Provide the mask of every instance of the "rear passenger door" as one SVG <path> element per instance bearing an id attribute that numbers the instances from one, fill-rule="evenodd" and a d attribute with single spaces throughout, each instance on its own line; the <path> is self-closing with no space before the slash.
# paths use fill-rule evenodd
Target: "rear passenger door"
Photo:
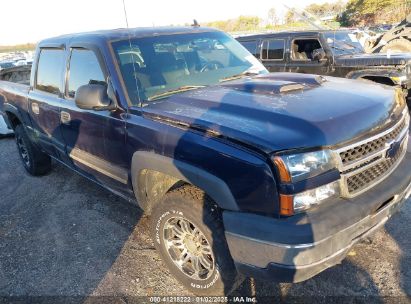
<path id="1" fill-rule="evenodd" d="M 30 91 L 28 96 L 29 104 L 29 112 L 32 119 L 33 128 L 37 139 L 42 149 L 52 156 L 59 158 L 64 154 L 65 148 L 60 129 L 60 104 L 63 99 L 63 80 L 65 61 L 65 50 L 62 48 L 41 48 L 39 54 L 37 61 L 37 68 L 33 87 Z"/>
<path id="2" fill-rule="evenodd" d="M 98 56 L 98 51 L 79 47 L 72 47 L 70 51 L 66 81 L 65 98 L 61 107 L 61 114 L 63 118 L 61 128 L 66 145 L 66 151 L 69 159 L 76 168 L 90 177 L 114 189 L 119 188 L 124 188 L 128 181 L 128 171 L 124 163 L 125 143 L 125 122 L 122 116 L 123 111 L 119 109 L 112 111 L 105 110 L 101 111 L 84 110 L 77 107 L 74 100 L 77 89 L 82 85 L 95 84 L 108 85 L 108 74 L 102 56 Z"/>
<path id="3" fill-rule="evenodd" d="M 285 50 L 286 40 L 282 38 L 274 38 L 270 39 L 264 39 L 261 44 L 260 53 L 260 57 L 261 61 L 266 68 L 271 72 L 282 72 L 286 70 L 286 65 Z"/>

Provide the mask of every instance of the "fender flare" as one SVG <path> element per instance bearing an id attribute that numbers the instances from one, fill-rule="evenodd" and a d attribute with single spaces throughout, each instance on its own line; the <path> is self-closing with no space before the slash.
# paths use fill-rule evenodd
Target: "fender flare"
<path id="1" fill-rule="evenodd" d="M 19 121 L 24 125 L 24 122 L 17 107 L 14 106 L 9 103 L 4 103 L 3 108 L 4 117 L 5 121 L 9 128 L 13 129 L 12 123 L 9 119 L 7 114 L 8 112 L 16 116 Z"/>
<path id="2" fill-rule="evenodd" d="M 139 204 L 145 209 L 152 202 L 147 202 L 147 195 L 145 191 L 144 181 L 142 181 L 140 177 L 143 170 L 152 170 L 169 176 L 173 178 L 177 181 L 181 180 L 193 185 L 202 190 L 216 202 L 219 207 L 226 210 L 238 211 L 239 209 L 237 204 L 231 192 L 226 183 L 219 178 L 205 171 L 187 163 L 154 153 L 154 152 L 138 151 L 133 154 L 131 170 L 131 177 L 135 195 Z M 164 194 L 170 189 L 166 189 L 163 194 Z"/>

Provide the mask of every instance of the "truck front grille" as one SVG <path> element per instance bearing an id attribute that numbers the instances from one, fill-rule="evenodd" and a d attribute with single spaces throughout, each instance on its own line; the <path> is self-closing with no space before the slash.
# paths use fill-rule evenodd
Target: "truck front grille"
<path id="1" fill-rule="evenodd" d="M 401 155 L 401 150 L 394 158 L 385 159 L 366 169 L 348 177 L 346 181 L 348 189 L 348 192 L 352 195 L 358 192 L 372 184 L 376 183 L 382 177 L 390 171 L 399 159 Z"/>
<path id="2" fill-rule="evenodd" d="M 360 194 L 374 186 L 386 178 L 399 164 L 403 158 L 407 149 L 409 122 L 410 120 L 408 111 L 404 111 L 404 115 L 396 125 L 390 129 L 368 140 L 340 149 L 336 151 L 340 157 L 341 189 L 344 197 L 353 197 Z"/>
<path id="3" fill-rule="evenodd" d="M 384 149 L 386 143 L 396 139 L 404 128 L 406 123 L 404 118 L 392 131 L 378 138 L 366 143 L 359 145 L 347 150 L 340 153 L 341 160 L 344 166 L 348 165 L 356 161 L 366 157 L 380 151 Z"/>

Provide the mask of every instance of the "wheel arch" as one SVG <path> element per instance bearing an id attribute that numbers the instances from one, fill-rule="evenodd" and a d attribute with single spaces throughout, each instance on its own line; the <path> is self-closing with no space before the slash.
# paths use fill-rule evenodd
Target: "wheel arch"
<path id="1" fill-rule="evenodd" d="M 7 119 L 5 120 L 7 125 L 14 130 L 19 124 L 23 124 L 23 121 L 17 108 L 9 104 L 4 104 L 3 110 Z"/>
<path id="2" fill-rule="evenodd" d="M 194 186 L 205 192 L 220 208 L 235 211 L 239 210 L 234 198 L 227 184 L 219 178 L 209 173 L 190 164 L 151 152 L 142 151 L 138 151 L 133 154 L 131 170 L 131 177 L 134 191 L 137 201 L 140 206 L 146 213 L 150 214 L 152 209 L 162 198 L 169 190 L 181 184 L 189 184 Z"/>
<path id="3" fill-rule="evenodd" d="M 348 73 L 346 77 L 352 79 L 359 79 L 371 81 L 376 83 L 394 86 L 396 85 L 392 79 L 389 76 L 382 73 L 377 73 L 369 71 L 356 71 L 354 72 Z"/>
<path id="4" fill-rule="evenodd" d="M 391 86 L 395 86 L 396 85 L 393 80 L 389 77 L 387 76 L 375 75 L 366 75 L 359 78 L 371 81 L 377 83 Z"/>

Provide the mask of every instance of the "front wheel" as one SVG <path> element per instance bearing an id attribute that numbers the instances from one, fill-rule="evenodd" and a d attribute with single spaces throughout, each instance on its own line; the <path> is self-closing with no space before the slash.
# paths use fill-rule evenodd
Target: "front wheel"
<path id="1" fill-rule="evenodd" d="M 35 176 L 47 174 L 51 169 L 51 158 L 32 143 L 23 126 L 22 125 L 18 125 L 15 130 L 15 138 L 19 154 L 25 168 L 28 173 Z"/>
<path id="2" fill-rule="evenodd" d="M 209 199 L 200 191 L 194 187 L 184 186 L 166 194 L 163 202 L 154 208 L 152 216 L 152 235 L 155 245 L 168 269 L 186 288 L 196 295 L 205 296 L 219 296 L 228 294 L 241 283 L 242 279 L 237 273 L 226 242 L 222 222 L 217 209 Z"/>

